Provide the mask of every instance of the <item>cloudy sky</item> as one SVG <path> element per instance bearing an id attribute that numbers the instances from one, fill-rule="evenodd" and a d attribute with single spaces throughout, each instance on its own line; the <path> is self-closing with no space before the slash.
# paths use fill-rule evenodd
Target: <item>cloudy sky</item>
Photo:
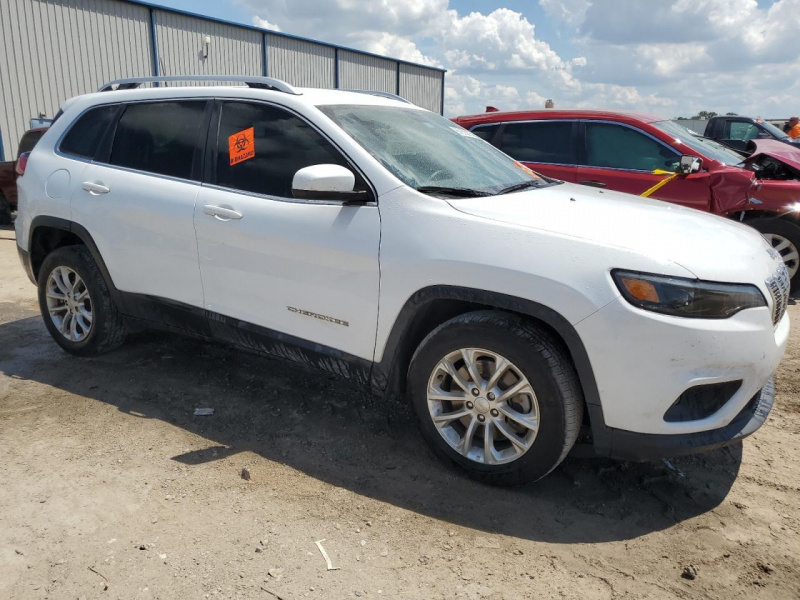
<path id="1" fill-rule="evenodd" d="M 670 117 L 691 115 L 702 109 L 777 118 L 800 112 L 800 0 L 528 0 L 487 1 L 483 0 L 157 0 L 162 4 L 331 42 L 447 68 L 445 112 L 449 116 L 483 111 L 487 103 L 503 109 L 540 108 L 548 97 L 561 107 L 602 107 L 643 109 Z"/>

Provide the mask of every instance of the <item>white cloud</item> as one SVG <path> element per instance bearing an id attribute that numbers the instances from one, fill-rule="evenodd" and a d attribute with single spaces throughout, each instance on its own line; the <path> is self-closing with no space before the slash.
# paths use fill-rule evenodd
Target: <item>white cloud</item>
<path id="1" fill-rule="evenodd" d="M 278 25 L 271 23 L 265 19 L 263 19 L 256 15 L 251 19 L 254 25 L 262 28 L 271 30 L 276 31 L 282 31 Z"/>
<path id="2" fill-rule="evenodd" d="M 539 4 L 549 15 L 575 26 L 579 25 L 583 22 L 587 10 L 591 4 L 590 0 L 539 0 Z"/>
<path id="3" fill-rule="evenodd" d="M 262 26 L 335 42 L 412 61 L 447 68 L 445 110 L 450 115 L 484 111 L 486 104 L 508 109 L 543 106 L 544 99 L 552 98 L 558 106 L 633 108 L 675 115 L 704 109 L 774 116 L 791 112 L 800 94 L 800 83 L 794 73 L 800 52 L 800 0 L 780 0 L 760 7 L 756 0 L 661 0 L 657 3 L 638 0 L 537 0 L 551 22 L 543 25 L 512 9 L 499 8 L 486 12 L 459 13 L 448 0 L 235 0 L 255 15 L 254 22 Z M 557 52 L 539 33 L 554 35 L 554 22 L 572 41 L 558 44 L 572 56 Z"/>

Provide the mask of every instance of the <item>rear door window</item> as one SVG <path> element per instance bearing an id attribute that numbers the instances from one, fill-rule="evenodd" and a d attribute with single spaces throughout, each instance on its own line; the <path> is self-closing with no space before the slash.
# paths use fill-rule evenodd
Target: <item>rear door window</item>
<path id="1" fill-rule="evenodd" d="M 674 171 L 680 158 L 679 154 L 667 146 L 635 129 L 615 124 L 586 122 L 586 165 L 592 167 L 642 171 L 652 171 L 656 169 Z"/>
<path id="2" fill-rule="evenodd" d="M 500 136 L 498 147 L 507 154 L 518 161 L 526 162 L 571 165 L 577 164 L 573 141 L 573 123 L 566 121 L 540 121 L 538 122 L 516 123 L 507 123 Z"/>
<path id="3" fill-rule="evenodd" d="M 366 189 L 364 182 L 338 150 L 306 121 L 287 111 L 271 105 L 242 102 L 224 102 L 222 106 L 217 143 L 216 172 L 215 183 L 220 186 L 255 193 L 292 199 L 292 183 L 295 173 L 302 168 L 319 164 L 336 164 L 354 171 L 356 178 L 356 189 Z"/>
<path id="4" fill-rule="evenodd" d="M 201 151 L 201 133 L 205 133 L 204 113 L 207 101 L 151 102 L 131 104 L 127 106 L 117 125 L 111 149 L 109 164 L 146 172 L 184 179 L 199 179 L 199 173 L 192 173 L 196 154 Z"/>
<path id="5" fill-rule="evenodd" d="M 85 112 L 72 126 L 61 142 L 59 149 L 62 153 L 89 159 L 94 158 L 101 140 L 119 109 L 119 105 L 104 105 Z"/>
<path id="6" fill-rule="evenodd" d="M 477 126 L 470 130 L 473 134 L 488 142 L 493 142 L 496 133 L 500 125 L 480 125 L 482 126 Z"/>

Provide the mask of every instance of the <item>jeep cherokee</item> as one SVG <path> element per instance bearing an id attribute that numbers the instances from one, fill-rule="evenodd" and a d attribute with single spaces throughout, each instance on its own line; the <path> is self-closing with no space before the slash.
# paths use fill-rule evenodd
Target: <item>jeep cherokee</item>
<path id="1" fill-rule="evenodd" d="M 215 76 L 123 80 L 105 85 L 100 92 L 73 98 L 31 153 L 19 181 L 18 251 L 37 290 L 47 330 L 63 349 L 78 356 L 96 355 L 122 344 L 130 324 L 167 328 L 319 367 L 394 396 L 408 393 L 425 439 L 437 453 L 483 481 L 514 485 L 542 478 L 563 460 L 583 429 L 597 454 L 642 461 L 714 448 L 742 439 L 762 425 L 773 403 L 772 375 L 783 354 L 789 329 L 787 271 L 779 256 L 754 229 L 697 211 L 541 177 L 451 121 L 400 100 L 362 93 L 296 88 L 269 78 L 237 78 L 241 86 L 141 87 L 156 81 L 232 79 Z"/>

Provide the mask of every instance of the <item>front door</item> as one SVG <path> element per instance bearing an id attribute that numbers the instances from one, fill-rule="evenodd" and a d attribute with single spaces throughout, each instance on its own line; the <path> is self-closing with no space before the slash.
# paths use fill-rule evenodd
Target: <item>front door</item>
<path id="1" fill-rule="evenodd" d="M 300 117 L 280 107 L 264 103 L 230 101 L 221 103 L 218 126 L 212 124 L 212 131 L 218 132 L 209 183 L 201 188 L 194 216 L 206 309 L 244 323 L 234 323 L 234 327 L 330 354 L 344 353 L 371 361 L 374 351 L 378 308 L 380 219 L 377 204 L 346 206 L 341 201 L 295 200 L 291 194 L 292 180 L 296 170 L 316 164 L 339 164 L 356 172 L 357 188 L 368 189 L 365 181 L 339 151 L 320 133 Z"/>
<path id="2" fill-rule="evenodd" d="M 577 169 L 578 183 L 637 195 L 641 195 L 670 175 L 662 172 L 674 173 L 679 163 L 680 153 L 664 143 L 631 126 L 614 123 L 584 121 L 584 145 L 581 164 Z M 663 200 L 706 211 L 710 208 L 711 194 L 708 172 L 702 171 L 688 176 L 679 176 L 652 193 L 651 198 Z"/>

